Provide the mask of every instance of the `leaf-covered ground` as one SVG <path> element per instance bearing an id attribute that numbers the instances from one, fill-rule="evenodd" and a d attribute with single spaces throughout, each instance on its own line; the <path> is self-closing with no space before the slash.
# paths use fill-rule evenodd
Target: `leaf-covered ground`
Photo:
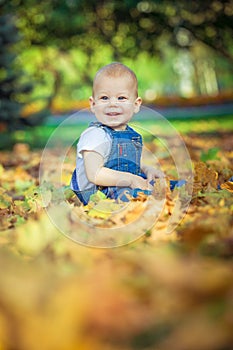
<path id="1" fill-rule="evenodd" d="M 89 248 L 76 243 L 61 233 L 51 222 L 45 210 L 60 200 L 60 190 L 52 186 L 43 187 L 39 186 L 38 173 L 42 151 L 31 151 L 26 144 L 16 144 L 12 152 L 0 151 L 0 223 L 1 227 L 0 244 L 0 349 L 39 350 L 90 350 L 146 349 L 153 350 L 231 350 L 233 342 L 233 267 L 232 182 L 227 181 L 233 174 L 232 134 L 228 132 L 209 134 L 188 133 L 184 138 L 192 159 L 195 173 L 192 199 L 185 216 L 181 222 L 178 215 L 175 219 L 174 231 L 170 234 L 166 233 L 167 222 L 172 212 L 178 193 L 167 191 L 165 205 L 157 223 L 143 237 L 128 245 L 112 249 Z M 133 218 L 137 210 L 142 210 L 144 198 L 133 202 L 127 212 L 112 217 L 109 209 L 107 217 L 99 215 L 98 201 L 94 201 L 89 207 L 83 208 L 66 189 L 67 201 L 79 217 L 84 217 L 99 226 L 118 224 Z M 62 171 L 62 181 L 67 185 L 74 165 L 75 153 L 72 149 Z M 166 157 L 160 159 L 166 172 L 171 176 L 168 161 Z M 51 151 L 51 162 L 56 162 L 57 153 Z M 146 146 L 153 152 L 158 151 L 153 143 Z M 74 217 L 69 217 L 73 229 L 77 224 Z"/>

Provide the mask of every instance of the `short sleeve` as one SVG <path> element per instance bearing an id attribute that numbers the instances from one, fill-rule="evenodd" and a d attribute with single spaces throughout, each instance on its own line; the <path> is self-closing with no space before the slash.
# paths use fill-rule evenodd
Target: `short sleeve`
<path id="1" fill-rule="evenodd" d="M 82 152 L 85 151 L 94 151 L 102 155 L 105 160 L 108 156 L 111 148 L 111 140 L 110 136 L 106 133 L 104 129 L 97 127 L 93 126 L 95 127 L 90 127 L 83 132 L 80 137 L 77 147 L 77 151 L 78 157 L 82 157 Z"/>

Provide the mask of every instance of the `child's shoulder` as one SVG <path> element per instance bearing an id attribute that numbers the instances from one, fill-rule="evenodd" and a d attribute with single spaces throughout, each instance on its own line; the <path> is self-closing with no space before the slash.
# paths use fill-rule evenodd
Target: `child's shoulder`
<path id="1" fill-rule="evenodd" d="M 94 140 L 95 139 L 99 139 L 99 138 L 103 139 L 105 138 L 109 139 L 109 136 L 105 129 L 106 128 L 103 128 L 98 125 L 90 125 L 88 128 L 83 131 L 80 137 L 81 138 L 90 138 Z"/>

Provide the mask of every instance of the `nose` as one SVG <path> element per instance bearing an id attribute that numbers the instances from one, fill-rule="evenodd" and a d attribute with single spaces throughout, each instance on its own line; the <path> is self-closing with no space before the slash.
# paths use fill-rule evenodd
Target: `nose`
<path id="1" fill-rule="evenodd" d="M 109 105 L 116 105 L 118 100 L 117 99 L 116 97 L 111 97 L 109 100 Z"/>

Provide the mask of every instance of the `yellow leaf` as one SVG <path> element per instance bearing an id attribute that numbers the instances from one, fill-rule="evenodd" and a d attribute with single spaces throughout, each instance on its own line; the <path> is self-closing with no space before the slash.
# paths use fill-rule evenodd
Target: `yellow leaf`
<path id="1" fill-rule="evenodd" d="M 21 253 L 26 254 L 30 256 L 34 256 L 38 254 L 51 242 L 55 241 L 59 235 L 59 233 L 55 226 L 51 222 L 49 218 L 46 214 L 42 214 L 40 220 L 41 221 L 34 220 L 30 220 L 26 223 L 24 225 L 20 225 L 14 233 L 15 237 L 15 248 L 21 252 Z"/>
<path id="2" fill-rule="evenodd" d="M 2 164 L 0 164 L 0 176 L 2 176 L 4 172 L 4 166 L 3 168 Z"/>
<path id="3" fill-rule="evenodd" d="M 223 183 L 220 187 L 222 188 L 220 189 L 225 189 L 230 192 L 233 193 L 233 182 L 228 181 L 228 182 Z"/>
<path id="4" fill-rule="evenodd" d="M 110 217 L 113 213 L 121 209 L 122 205 L 115 202 L 115 201 L 108 199 L 105 199 L 101 200 L 89 210 L 88 214 L 90 217 L 94 217 L 106 219 Z"/>
<path id="5" fill-rule="evenodd" d="M 36 200 L 39 204 L 40 206 L 45 208 L 46 207 L 48 206 L 51 201 L 52 197 L 52 193 L 51 190 L 45 190 L 45 192 L 44 190 Z"/>
<path id="6" fill-rule="evenodd" d="M 106 195 L 102 192 L 98 190 L 98 191 L 90 196 L 90 201 L 93 202 L 97 202 L 101 200 L 106 199 Z"/>
<path id="7" fill-rule="evenodd" d="M 12 203 L 11 197 L 1 188 L 0 191 L 0 207 L 1 209 L 5 209 L 10 207 Z"/>

